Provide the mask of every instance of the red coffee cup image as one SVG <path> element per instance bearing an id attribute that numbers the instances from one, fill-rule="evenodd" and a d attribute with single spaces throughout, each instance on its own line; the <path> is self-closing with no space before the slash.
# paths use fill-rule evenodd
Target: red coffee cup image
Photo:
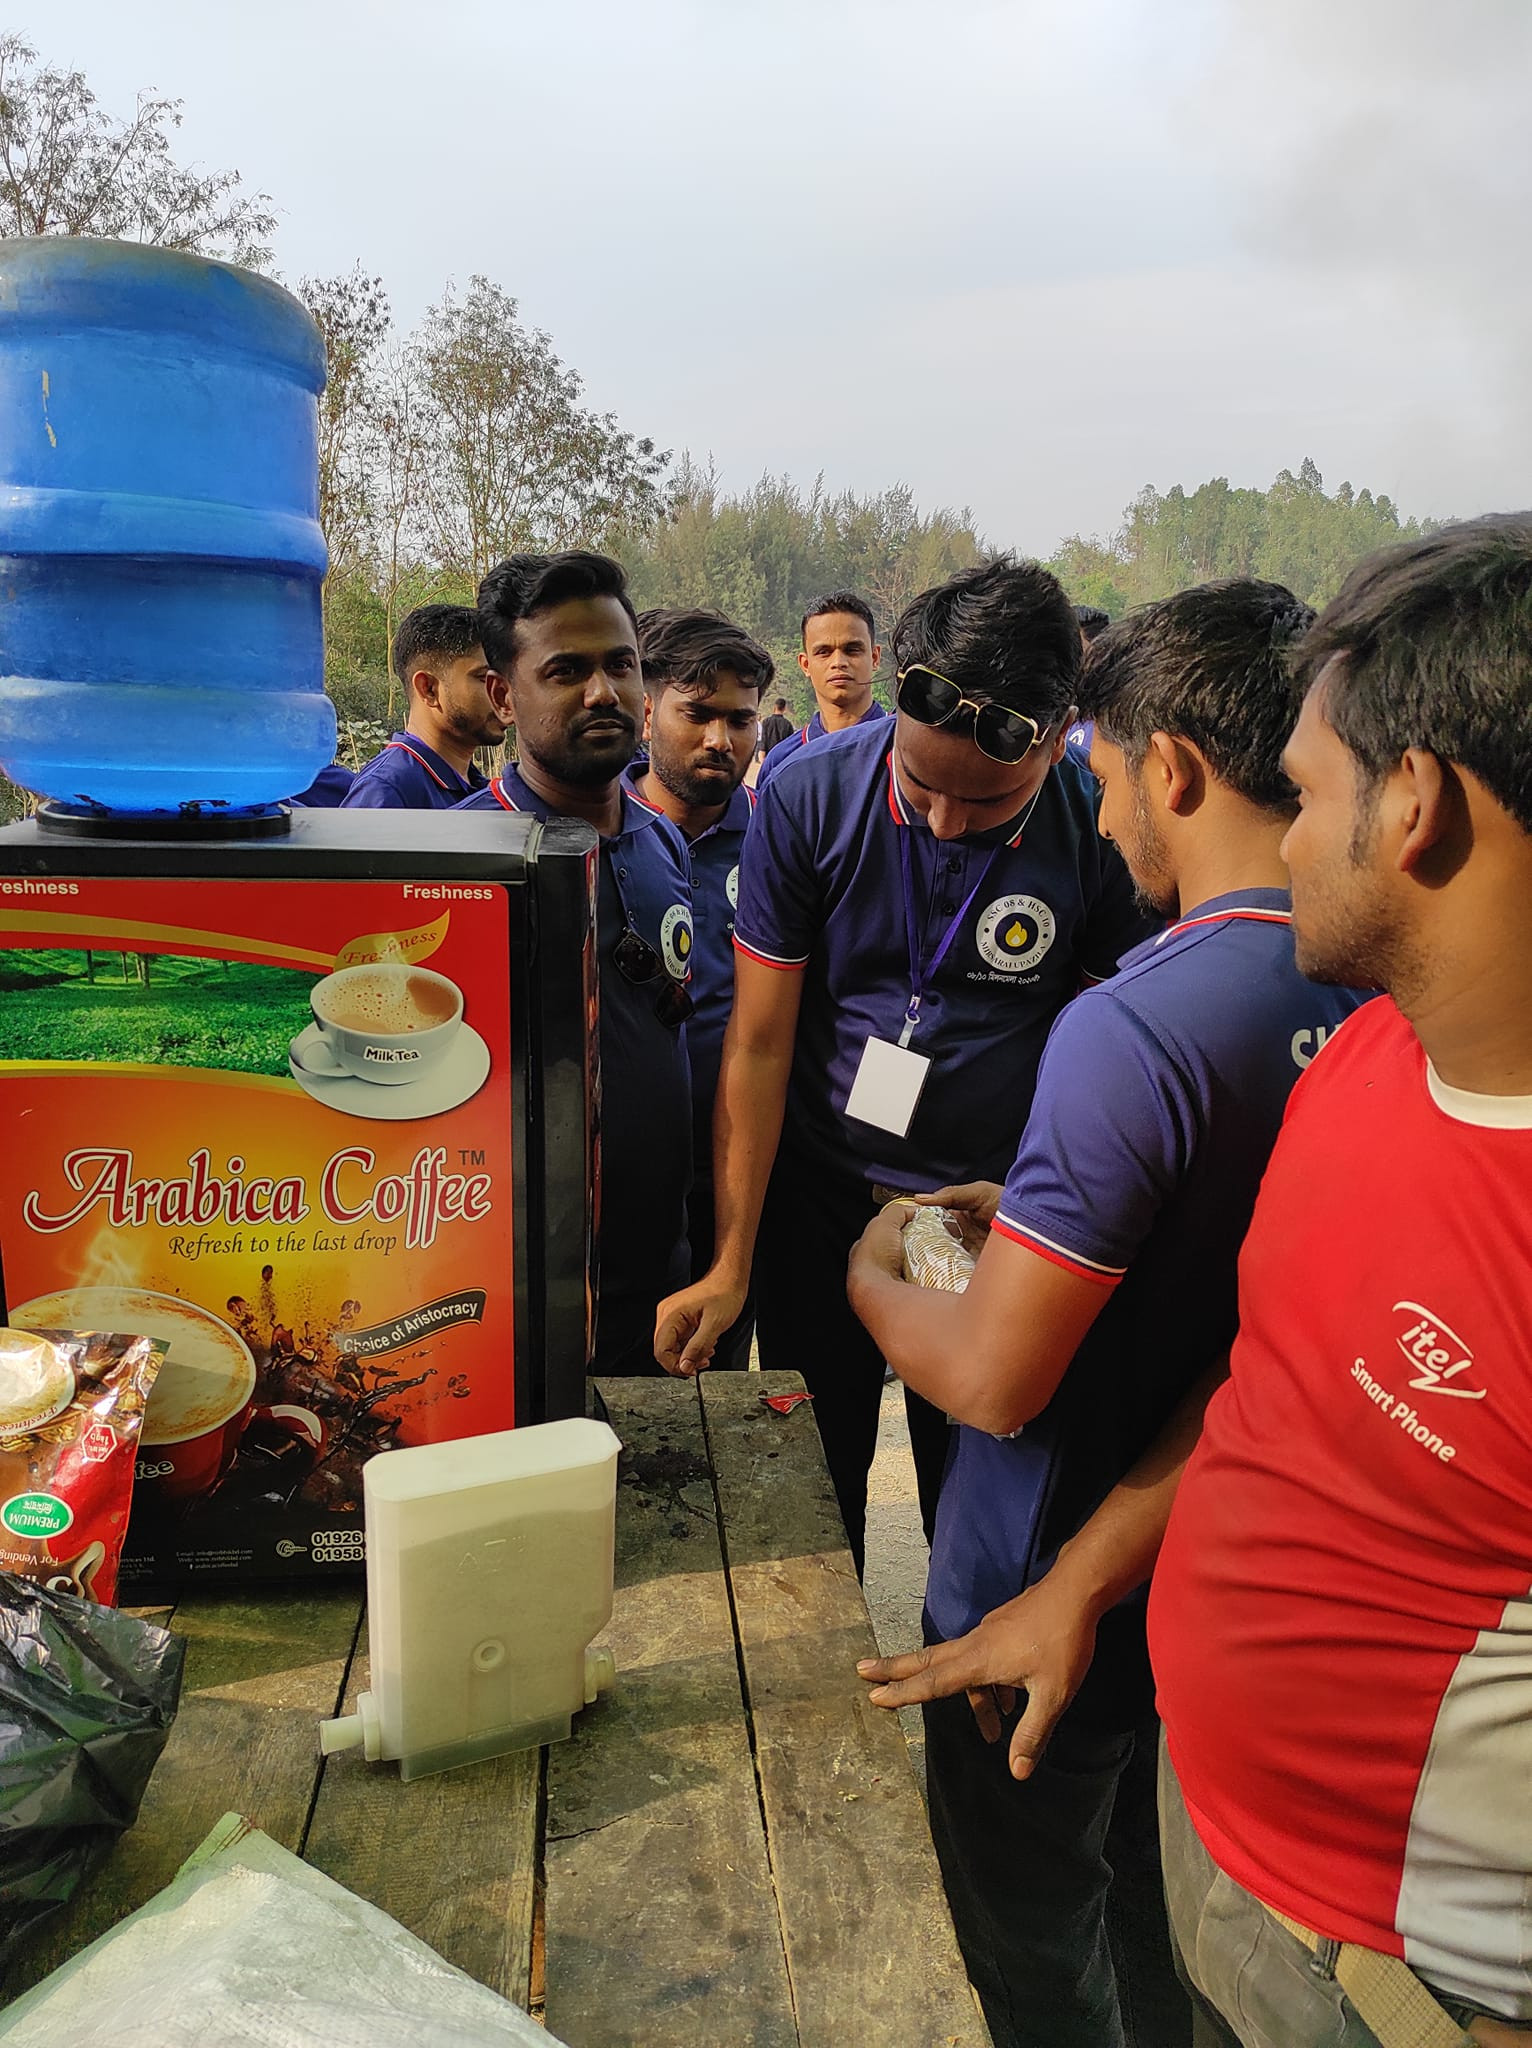
<path id="1" fill-rule="evenodd" d="M 182 1509 L 210 1493 L 229 1470 L 252 1411 L 321 1451 L 325 1428 L 312 1411 L 285 1404 L 255 1412 L 256 1365 L 247 1343 L 233 1327 L 198 1304 L 151 1290 L 105 1286 L 72 1289 L 33 1299 L 10 1313 L 15 1327 L 112 1330 L 161 1338 L 170 1346 L 148 1400 L 138 1444 L 135 1486 L 169 1508 Z"/>

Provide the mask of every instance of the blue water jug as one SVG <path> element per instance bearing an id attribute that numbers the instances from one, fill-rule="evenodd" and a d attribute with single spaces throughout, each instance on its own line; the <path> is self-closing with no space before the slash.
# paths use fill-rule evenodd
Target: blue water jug
<path id="1" fill-rule="evenodd" d="M 323 689 L 322 583 L 328 558 L 317 518 L 317 398 L 326 378 L 321 334 L 302 304 L 268 279 L 226 264 L 142 245 L 76 238 L 0 239 L 0 767 L 19 785 L 72 806 L 139 812 L 267 806 L 305 788 L 334 753 L 335 713 Z"/>

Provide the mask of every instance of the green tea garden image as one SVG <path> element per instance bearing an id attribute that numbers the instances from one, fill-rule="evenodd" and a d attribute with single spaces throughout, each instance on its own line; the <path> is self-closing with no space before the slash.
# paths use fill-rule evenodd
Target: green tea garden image
<path id="1" fill-rule="evenodd" d="M 309 1019 L 308 995 L 319 975 L 299 970 L 200 957 L 115 951 L 2 949 L 0 953 L 0 1059 L 35 1061 L 110 1061 L 220 1069 L 286 1077 L 289 1043 Z"/>

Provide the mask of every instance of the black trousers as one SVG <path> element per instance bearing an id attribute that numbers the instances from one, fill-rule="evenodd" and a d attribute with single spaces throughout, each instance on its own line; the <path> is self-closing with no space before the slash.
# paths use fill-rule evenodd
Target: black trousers
<path id="1" fill-rule="evenodd" d="M 785 1154 L 778 1157 L 764 1207 L 755 1267 L 757 1332 L 762 1369 L 799 1371 L 814 1397 L 814 1411 L 851 1551 L 860 1576 L 864 1565 L 867 1480 L 875 1449 L 885 1370 L 882 1356 L 848 1305 L 845 1283 L 848 1254 L 878 1208 L 866 1183 L 850 1175 L 836 1175 Z M 945 1414 L 907 1389 L 905 1399 L 923 1523 L 929 1542 L 951 1433 Z"/>
<path id="2" fill-rule="evenodd" d="M 1008 1772 L 1008 1750 L 1017 1715 L 1007 1716 L 999 1743 L 985 1743 L 964 1695 L 925 1706 L 927 1785 L 932 1832 L 965 1965 L 980 1997 L 995 2048 L 1186 2048 L 1193 2038 L 1190 2008 L 1173 1964 L 1162 1882 L 1154 1801 L 1157 1725 L 1151 1718 L 1131 1733 L 1098 1732 L 1065 1714 L 1032 1778 L 1019 1783 Z"/>

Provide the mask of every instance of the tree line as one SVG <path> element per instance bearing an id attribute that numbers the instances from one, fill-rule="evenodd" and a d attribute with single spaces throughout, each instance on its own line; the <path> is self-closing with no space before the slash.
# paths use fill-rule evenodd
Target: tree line
<path id="1" fill-rule="evenodd" d="M 1134 606 L 1216 577 L 1254 577 L 1284 584 L 1315 607 L 1333 597 L 1353 563 L 1374 550 L 1428 530 L 1434 522 L 1402 519 L 1390 498 L 1344 483 L 1327 495 L 1318 467 L 1306 457 L 1296 474 L 1284 468 L 1267 490 L 1231 487 L 1227 478 L 1214 478 L 1189 491 L 1178 485 L 1163 493 L 1147 485 L 1125 510 L 1121 527 L 1107 540 L 1072 537 L 1063 541 L 1050 562 L 1077 602 L 1098 605 L 1115 617 Z"/>
<path id="2" fill-rule="evenodd" d="M 331 558 L 325 593 L 325 677 L 341 718 L 343 759 L 366 759 L 404 712 L 387 653 L 399 616 L 419 602 L 470 600 L 485 569 L 507 552 L 584 545 L 611 551 L 625 563 L 638 606 L 713 605 L 744 625 L 774 653 L 782 691 L 801 714 L 810 707 L 795 661 L 801 613 L 819 592 L 850 587 L 867 597 L 884 633 L 914 594 L 996 553 L 967 509 L 923 511 L 904 485 L 864 494 L 767 475 L 744 491 L 726 491 L 713 468 L 667 450 L 586 403 L 580 378 L 502 285 L 484 274 L 445 288 L 410 333 L 396 331 L 384 281 L 361 268 L 295 285 L 323 332 L 330 375 L 319 413 L 319 506 Z M 172 147 L 180 104 L 146 91 L 126 120 L 103 110 L 81 71 L 46 66 L 19 35 L 0 36 L 0 225 L 7 233 L 113 235 L 271 268 L 272 203 L 266 194 L 243 194 L 238 172 L 184 169 Z M 1050 560 L 1074 600 L 1120 612 L 1208 577 L 1247 574 L 1281 580 L 1310 602 L 1322 603 L 1363 553 L 1421 530 L 1384 496 L 1344 483 L 1331 494 L 1309 459 L 1261 491 L 1214 478 L 1190 490 L 1144 488 L 1110 536 L 1066 538 Z M 18 798 L 2 785 L 0 814 L 13 814 Z"/>
<path id="3" fill-rule="evenodd" d="M 795 660 L 802 612 L 820 592 L 849 587 L 868 598 L 884 635 L 914 594 L 995 553 L 967 509 L 923 511 L 903 484 L 865 495 L 767 475 L 742 492 L 726 491 L 712 466 L 673 456 L 582 405 L 580 380 L 502 288 L 479 276 L 462 295 L 448 290 L 409 337 L 394 340 L 383 282 L 359 272 L 299 285 L 324 332 L 332 370 L 322 410 L 320 497 L 332 558 L 326 605 L 326 680 L 340 710 L 348 752 L 366 757 L 403 708 L 386 663 L 392 631 L 403 610 L 425 601 L 470 601 L 483 570 L 507 552 L 582 544 L 608 550 L 625 563 L 637 606 L 713 605 L 747 628 L 774 654 L 781 689 L 800 714 L 811 708 Z M 1361 555 L 1422 530 L 1386 497 L 1344 482 L 1331 494 L 1309 458 L 1261 491 L 1214 478 L 1192 489 L 1145 487 L 1108 537 L 1064 539 L 1049 561 L 1073 599 L 1119 616 L 1131 607 L 1215 576 L 1256 576 L 1285 583 L 1309 603 L 1324 603 Z"/>

